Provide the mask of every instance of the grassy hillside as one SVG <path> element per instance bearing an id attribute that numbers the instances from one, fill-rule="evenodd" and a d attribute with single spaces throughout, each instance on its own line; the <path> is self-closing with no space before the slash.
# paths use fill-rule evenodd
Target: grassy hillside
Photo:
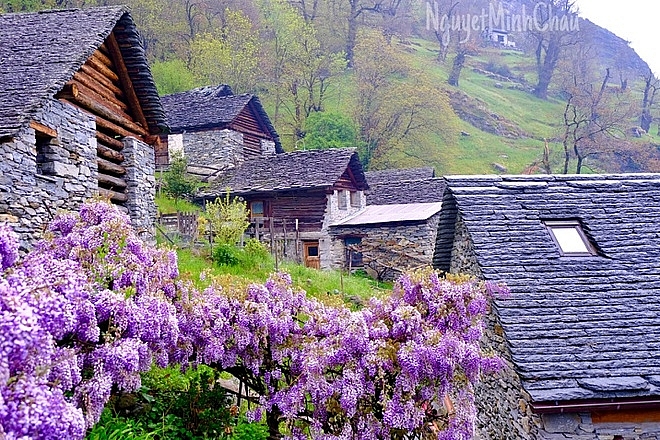
<path id="1" fill-rule="evenodd" d="M 560 136 L 564 103 L 558 99 L 540 100 L 530 93 L 536 74 L 534 58 L 519 51 L 496 48 L 483 48 L 478 55 L 469 57 L 458 88 L 451 87 L 446 82 L 452 56 L 444 64 L 437 61 L 437 45 L 432 41 L 417 39 L 402 44 L 394 39 L 393 43 L 402 54 L 409 65 L 421 69 L 443 90 L 451 97 L 454 113 L 437 116 L 447 120 L 452 132 L 439 134 L 431 133 L 425 135 L 419 145 L 408 145 L 405 152 L 395 150 L 388 153 L 387 159 L 373 162 L 372 169 L 398 167 L 433 166 L 438 174 L 474 174 L 497 173 L 521 173 L 533 163 L 541 160 L 545 143 L 548 138 L 553 168 L 559 173 L 563 148 L 557 140 Z M 353 71 L 348 70 L 329 90 L 325 110 L 349 114 L 353 111 L 356 91 Z M 280 128 L 286 148 L 293 149 L 293 144 L 285 126 Z M 654 127 L 652 135 L 643 140 L 648 143 L 658 142 Z M 515 80 L 493 75 L 488 71 L 503 72 Z M 632 119 L 629 126 L 638 125 Z M 263 98 L 268 103 L 269 99 L 267 95 Z"/>

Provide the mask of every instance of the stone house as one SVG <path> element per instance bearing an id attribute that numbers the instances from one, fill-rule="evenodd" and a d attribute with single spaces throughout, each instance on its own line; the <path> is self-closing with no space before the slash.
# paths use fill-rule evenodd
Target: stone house
<path id="1" fill-rule="evenodd" d="M 500 377 L 489 379 L 476 389 L 480 416 L 479 439 L 528 439 L 623 440 L 660 438 L 660 233 L 660 174 L 648 175 L 512 176 L 447 177 L 433 266 L 444 271 L 470 273 L 482 279 L 507 283 L 511 290 L 510 298 L 494 300 L 487 335 L 488 343 L 509 365 Z"/>
<path id="2" fill-rule="evenodd" d="M 332 266 L 338 268 L 362 268 L 378 279 L 394 279 L 405 270 L 426 266 L 431 267 L 444 187 L 444 180 L 436 178 L 433 168 L 416 168 L 412 169 L 374 171 L 365 173 L 369 187 L 366 192 L 367 208 L 348 218 L 337 221 L 330 226 L 330 233 L 332 240 Z"/>
<path id="3" fill-rule="evenodd" d="M 232 196 L 243 198 L 247 203 L 252 223 L 250 233 L 262 240 L 270 240 L 271 246 L 277 246 L 277 253 L 288 259 L 303 262 L 306 266 L 325 269 L 331 266 L 331 244 L 329 232 L 330 225 L 363 209 L 366 204 L 364 192 L 368 187 L 357 152 L 352 148 L 302 151 L 265 156 L 244 161 L 241 165 L 218 177 L 200 197 L 204 200 L 213 200 L 224 195 L 228 188 Z"/>
<path id="4" fill-rule="evenodd" d="M 135 227 L 143 231 L 151 231 L 155 220 L 154 144 L 158 143 L 158 135 L 167 130 L 165 117 L 135 25 L 126 7 L 100 7 L 96 8 L 0 15 L 0 122 L 0 220 L 10 223 L 20 235 L 25 246 L 40 236 L 47 222 L 59 209 L 74 210 L 85 200 L 99 194 L 122 206 L 130 215 Z"/>
<path id="5" fill-rule="evenodd" d="M 165 141 L 157 151 L 157 162 L 160 167 L 167 166 L 174 151 L 181 151 L 188 160 L 188 172 L 206 181 L 212 181 L 228 169 L 240 165 L 245 159 L 256 158 L 283 152 L 279 137 L 257 96 L 252 94 L 235 95 L 228 85 L 203 87 L 162 97 L 162 102 L 166 112 L 171 131 L 168 137 L 162 137 Z"/>

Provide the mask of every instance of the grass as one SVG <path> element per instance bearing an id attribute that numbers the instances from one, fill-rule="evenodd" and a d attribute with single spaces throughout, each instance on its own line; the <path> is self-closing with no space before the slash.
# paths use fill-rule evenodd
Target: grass
<path id="1" fill-rule="evenodd" d="M 372 279 L 365 276 L 351 275 L 335 270 L 319 270 L 308 268 L 298 264 L 288 262 L 279 265 L 278 269 L 290 274 L 295 288 L 305 290 L 308 295 L 316 298 L 327 304 L 347 304 L 358 307 L 373 296 L 382 297 L 391 287 L 391 283 L 378 283 Z M 177 249 L 179 264 L 179 271 L 183 277 L 191 280 L 200 288 L 204 287 L 209 283 L 200 281 L 199 276 L 204 270 L 213 277 L 221 279 L 223 284 L 228 283 L 232 284 L 234 288 L 242 288 L 252 283 L 264 283 L 270 275 L 276 271 L 274 261 L 269 255 L 263 260 L 244 261 L 237 265 L 219 265 L 210 261 L 210 253 L 208 249 Z"/>
<path id="2" fill-rule="evenodd" d="M 199 212 L 203 209 L 201 207 L 192 203 L 187 200 L 183 199 L 175 200 L 163 194 L 158 194 L 156 197 L 156 204 L 158 208 L 159 213 L 164 214 L 170 214 L 180 212 Z"/>

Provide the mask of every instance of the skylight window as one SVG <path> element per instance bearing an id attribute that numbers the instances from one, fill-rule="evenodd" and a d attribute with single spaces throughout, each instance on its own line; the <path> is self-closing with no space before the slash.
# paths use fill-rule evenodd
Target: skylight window
<path id="1" fill-rule="evenodd" d="M 596 255 L 595 249 L 584 233 L 579 222 L 574 220 L 568 221 L 546 221 L 544 222 L 549 231 L 551 236 L 558 247 L 562 256 L 587 256 Z"/>

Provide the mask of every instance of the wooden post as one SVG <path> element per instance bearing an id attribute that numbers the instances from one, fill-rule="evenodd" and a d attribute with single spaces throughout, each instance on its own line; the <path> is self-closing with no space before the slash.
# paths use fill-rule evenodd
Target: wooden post
<path id="1" fill-rule="evenodd" d="M 270 242 L 271 250 L 275 258 L 275 270 L 277 271 L 279 270 L 278 265 L 278 260 L 276 243 L 274 235 L 274 221 L 273 217 L 269 217 L 269 221 Z"/>
<path id="2" fill-rule="evenodd" d="M 259 226 L 260 220 L 259 218 L 255 218 L 255 237 L 258 242 L 259 240 Z"/>
<path id="3" fill-rule="evenodd" d="M 296 257 L 296 261 L 299 265 L 301 263 L 300 258 L 300 248 L 299 227 L 299 220 L 295 218 L 295 241 Z"/>
<path id="4" fill-rule="evenodd" d="M 283 225 L 283 258 L 286 256 L 287 252 L 287 234 L 286 223 L 286 219 L 285 217 L 282 221 Z"/>

